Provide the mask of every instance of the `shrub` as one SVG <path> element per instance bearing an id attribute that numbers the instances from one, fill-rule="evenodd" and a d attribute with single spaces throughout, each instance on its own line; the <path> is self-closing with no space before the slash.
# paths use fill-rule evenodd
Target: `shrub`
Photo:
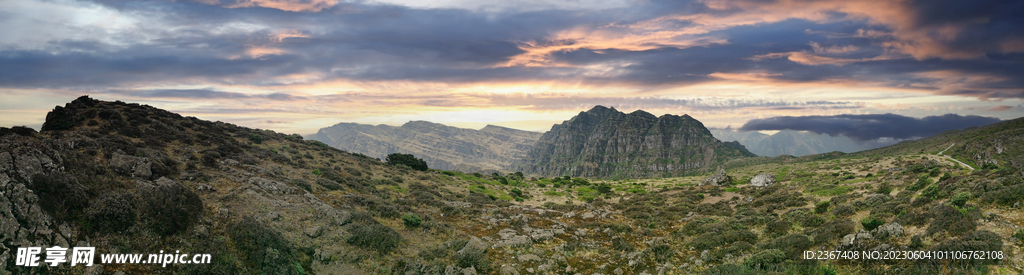
<path id="1" fill-rule="evenodd" d="M 111 232 L 120 232 L 129 228 L 135 224 L 137 217 L 135 209 L 134 197 L 126 191 L 108 193 L 100 197 L 92 206 L 87 213 L 87 220 L 92 229 L 97 231 L 106 233 Z"/>
<path id="2" fill-rule="evenodd" d="M 304 264 L 299 261 L 301 255 L 275 230 L 251 217 L 247 217 L 229 227 L 229 234 L 237 249 L 246 255 L 250 267 L 258 271 L 252 273 L 271 274 L 305 274 L 305 270 L 309 269 L 309 263 Z"/>
<path id="3" fill-rule="evenodd" d="M 826 244 L 841 238 L 847 234 L 853 233 L 855 229 L 855 223 L 847 218 L 842 220 L 837 220 L 826 223 L 820 226 L 811 232 L 814 236 L 814 240 L 815 244 Z"/>
<path id="4" fill-rule="evenodd" d="M 857 212 L 855 210 L 851 205 L 847 204 L 842 204 L 838 205 L 832 209 L 832 214 L 836 216 L 837 217 L 848 217 L 853 215 Z"/>
<path id="5" fill-rule="evenodd" d="M 660 262 L 659 263 L 667 261 L 669 259 L 671 259 L 675 252 L 670 246 L 663 244 L 657 245 L 651 248 L 650 249 L 650 254 L 652 255 L 656 262 Z"/>
<path id="6" fill-rule="evenodd" d="M 320 170 L 318 169 L 314 169 L 310 172 L 314 175 L 315 175 L 319 176 L 323 174 L 324 173 Z"/>
<path id="7" fill-rule="evenodd" d="M 422 220 L 418 215 L 411 213 L 409 213 L 402 216 L 403 224 L 407 227 L 414 228 L 420 226 Z"/>
<path id="8" fill-rule="evenodd" d="M 386 156 L 386 163 L 393 165 L 405 165 L 415 170 L 424 171 L 428 170 L 427 164 L 424 160 L 417 158 L 414 155 L 410 154 L 393 153 Z"/>
<path id="9" fill-rule="evenodd" d="M 743 265 L 749 268 L 756 269 L 767 269 L 771 267 L 781 263 L 787 259 L 786 253 L 779 249 L 768 249 L 753 255 L 744 260 Z"/>
<path id="10" fill-rule="evenodd" d="M 732 243 L 739 241 L 745 241 L 749 243 L 756 243 L 757 237 L 756 235 L 748 230 L 731 230 L 720 233 L 708 233 L 695 238 L 691 241 L 690 245 L 699 250 L 709 249 Z"/>
<path id="11" fill-rule="evenodd" d="M 776 221 L 768 223 L 766 227 L 766 232 L 770 236 L 781 236 L 787 234 L 792 227 L 792 223 L 784 220 L 776 220 Z"/>
<path id="12" fill-rule="evenodd" d="M 929 214 L 934 218 L 925 232 L 929 235 L 945 231 L 952 236 L 958 236 L 974 230 L 977 226 L 975 219 L 976 211 L 968 212 L 966 215 L 950 205 L 942 204 L 931 209 Z"/>
<path id="13" fill-rule="evenodd" d="M 186 229 L 201 217 L 203 212 L 203 203 L 200 197 L 192 191 L 177 182 L 165 179 L 163 180 L 158 180 L 156 186 L 146 188 L 142 191 L 143 205 L 147 218 L 152 229 L 156 232 L 165 236 L 177 233 Z"/>
<path id="14" fill-rule="evenodd" d="M 822 202 L 818 202 L 815 206 L 815 213 L 821 214 L 827 212 L 831 204 L 829 201 L 820 201 Z"/>
<path id="15" fill-rule="evenodd" d="M 263 138 L 261 135 L 255 134 L 250 133 L 249 135 L 248 133 L 248 139 L 252 142 L 256 144 L 260 144 L 263 142 Z"/>
<path id="16" fill-rule="evenodd" d="M 907 190 L 916 191 L 920 190 L 925 187 L 933 183 L 933 181 L 926 175 L 921 175 L 915 184 L 907 188 Z"/>
<path id="17" fill-rule="evenodd" d="M 962 192 L 955 195 L 950 199 L 950 203 L 958 207 L 964 207 L 964 206 L 972 197 L 971 193 L 967 192 Z"/>
<path id="18" fill-rule="evenodd" d="M 345 240 L 350 244 L 373 250 L 383 254 L 389 253 L 396 248 L 401 240 L 401 236 L 391 228 L 381 224 L 374 222 L 369 224 L 354 223 L 349 230 L 350 236 Z"/>
<path id="19" fill-rule="evenodd" d="M 882 182 L 878 187 L 876 190 L 876 193 L 889 195 L 887 194 L 891 193 L 892 189 L 891 185 L 887 182 Z"/>
<path id="20" fill-rule="evenodd" d="M 67 218 L 71 218 L 80 213 L 88 206 L 89 199 L 84 186 L 80 184 L 73 175 L 62 172 L 54 172 L 50 174 L 36 174 L 32 176 L 30 184 L 26 186 L 39 196 L 39 201 L 43 208 L 54 214 L 55 218 L 62 220 Z"/>
<path id="21" fill-rule="evenodd" d="M 868 231 L 871 231 L 885 223 L 885 220 L 875 216 L 871 216 L 863 218 L 860 222 L 862 226 Z"/>
<path id="22" fill-rule="evenodd" d="M 811 247 L 813 244 L 808 236 L 801 234 L 791 234 L 786 236 L 770 241 L 760 245 L 761 249 L 770 248 L 777 249 L 783 251 L 785 255 L 791 258 L 798 258 L 804 250 Z"/>
<path id="23" fill-rule="evenodd" d="M 939 194 L 939 187 L 934 184 L 930 184 L 932 185 L 929 185 L 921 191 L 921 196 L 927 197 L 933 199 L 937 198 Z"/>

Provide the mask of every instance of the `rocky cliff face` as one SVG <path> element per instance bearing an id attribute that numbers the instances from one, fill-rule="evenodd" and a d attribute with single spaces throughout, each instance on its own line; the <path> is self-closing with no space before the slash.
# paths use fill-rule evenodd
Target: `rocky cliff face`
<path id="1" fill-rule="evenodd" d="M 555 126 L 541 137 L 531 151 L 514 168 L 525 173 L 549 176 L 563 176 L 636 178 L 691 174 L 705 171 L 714 165 L 730 158 L 755 156 L 737 143 L 724 143 L 716 140 L 702 123 L 688 116 L 665 115 L 660 118 L 641 110 L 626 114 L 612 108 L 597 106 L 590 110 L 583 112 L 569 120 Z"/>
<path id="2" fill-rule="evenodd" d="M 377 158 L 384 159 L 387 154 L 400 153 L 412 154 L 425 160 L 430 168 L 472 172 L 488 170 L 506 170 L 515 160 L 522 159 L 542 133 L 518 130 L 497 126 L 489 125 L 479 130 L 458 128 L 424 121 L 411 121 L 399 127 L 384 125 L 376 126 L 352 123 L 342 123 L 321 129 L 309 138 L 323 142 L 336 148 Z"/>

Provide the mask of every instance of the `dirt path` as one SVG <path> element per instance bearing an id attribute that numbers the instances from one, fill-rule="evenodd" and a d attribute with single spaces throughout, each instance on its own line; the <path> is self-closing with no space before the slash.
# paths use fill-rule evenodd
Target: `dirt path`
<path id="1" fill-rule="evenodd" d="M 968 168 L 973 171 L 975 169 L 969 165 L 966 164 L 949 156 L 944 156 L 948 159 L 960 164 L 961 165 Z M 938 153 L 939 156 L 942 156 L 943 153 L 950 148 L 956 144 L 954 143 L 950 145 L 950 146 L 943 150 Z"/>

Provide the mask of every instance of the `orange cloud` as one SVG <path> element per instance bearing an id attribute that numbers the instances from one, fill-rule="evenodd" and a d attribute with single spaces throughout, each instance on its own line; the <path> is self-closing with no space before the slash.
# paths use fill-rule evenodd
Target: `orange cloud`
<path id="1" fill-rule="evenodd" d="M 326 8 L 332 7 L 339 2 L 336 0 L 236 0 L 234 4 L 224 5 L 228 8 L 245 8 L 258 7 L 278 9 L 280 10 L 296 12 L 318 12 Z M 198 0 L 198 2 L 214 5 L 221 4 L 217 1 L 213 0 Z"/>
<path id="2" fill-rule="evenodd" d="M 996 106 L 990 109 L 992 111 L 1009 111 L 1014 109 L 1014 107 L 1013 106 L 1005 105 L 998 105 L 1000 106 Z"/>

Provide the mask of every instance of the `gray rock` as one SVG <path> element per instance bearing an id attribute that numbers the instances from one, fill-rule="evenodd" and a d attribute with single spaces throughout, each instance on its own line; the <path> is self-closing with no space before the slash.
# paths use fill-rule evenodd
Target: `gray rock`
<path id="1" fill-rule="evenodd" d="M 518 271 L 514 268 L 506 265 L 507 266 L 502 266 L 499 272 L 500 275 L 519 275 Z"/>
<path id="2" fill-rule="evenodd" d="M 104 273 L 104 269 L 103 265 L 99 264 L 93 264 L 95 265 L 86 268 L 83 274 L 86 275 L 100 275 Z"/>
<path id="3" fill-rule="evenodd" d="M 518 258 L 520 262 L 527 262 L 534 261 L 538 262 L 542 260 L 541 259 L 539 256 L 532 254 L 524 254 L 526 255 L 521 255 L 516 258 Z"/>
<path id="4" fill-rule="evenodd" d="M 532 240 L 527 236 L 521 235 L 517 235 L 505 240 L 500 241 L 495 244 L 496 247 L 510 246 L 513 247 L 526 247 L 532 245 Z"/>
<path id="5" fill-rule="evenodd" d="M 775 183 L 776 179 L 774 175 L 766 173 L 762 173 L 754 176 L 749 183 L 753 187 L 767 187 Z"/>
<path id="6" fill-rule="evenodd" d="M 704 261 L 710 261 L 711 259 L 711 255 L 709 250 L 703 250 L 700 255 L 700 259 Z"/>
<path id="7" fill-rule="evenodd" d="M 485 242 L 474 236 L 470 240 L 463 248 L 458 251 L 459 255 L 464 257 L 469 256 L 474 256 L 481 255 L 485 253 L 488 246 Z"/>
<path id="8" fill-rule="evenodd" d="M 513 237 L 518 235 L 517 231 L 513 229 L 505 228 L 506 229 L 501 229 L 497 234 L 499 235 L 502 240 L 507 240 Z"/>
<path id="9" fill-rule="evenodd" d="M 875 239 L 884 240 L 897 237 L 902 236 L 904 232 L 904 230 L 901 225 L 895 222 L 891 222 L 877 228 L 873 230 L 871 234 Z"/>
<path id="10" fill-rule="evenodd" d="M 330 263 L 332 258 L 333 254 L 330 250 L 326 249 L 316 249 L 314 255 L 315 259 L 320 261 L 325 264 Z"/>
<path id="11" fill-rule="evenodd" d="M 706 178 L 699 183 L 699 186 L 703 186 L 707 185 L 714 186 L 720 186 L 728 183 L 729 181 L 728 175 L 727 175 L 725 170 L 721 168 L 718 168 L 717 172 L 713 175 Z"/>
<path id="12" fill-rule="evenodd" d="M 259 177 L 252 177 L 247 180 L 247 183 L 257 186 L 262 189 L 270 192 L 276 194 L 292 194 L 296 193 L 294 188 L 288 186 L 280 182 Z"/>
<path id="13" fill-rule="evenodd" d="M 109 164 L 114 171 L 124 175 L 140 178 L 148 178 L 152 176 L 151 167 L 151 163 L 149 159 L 140 157 L 130 156 L 118 153 L 115 153 L 109 162 Z"/>
<path id="14" fill-rule="evenodd" d="M 462 272 L 463 275 L 476 275 L 477 273 L 475 269 L 475 267 L 471 266 L 470 267 L 463 269 Z"/>
<path id="15" fill-rule="evenodd" d="M 304 234 L 311 238 L 316 238 L 322 235 L 323 231 L 322 227 L 318 226 L 314 226 L 307 228 L 304 230 Z"/>
<path id="16" fill-rule="evenodd" d="M 621 275 L 625 273 L 624 272 L 622 268 L 618 267 L 617 268 L 613 270 L 613 274 L 617 275 Z"/>

